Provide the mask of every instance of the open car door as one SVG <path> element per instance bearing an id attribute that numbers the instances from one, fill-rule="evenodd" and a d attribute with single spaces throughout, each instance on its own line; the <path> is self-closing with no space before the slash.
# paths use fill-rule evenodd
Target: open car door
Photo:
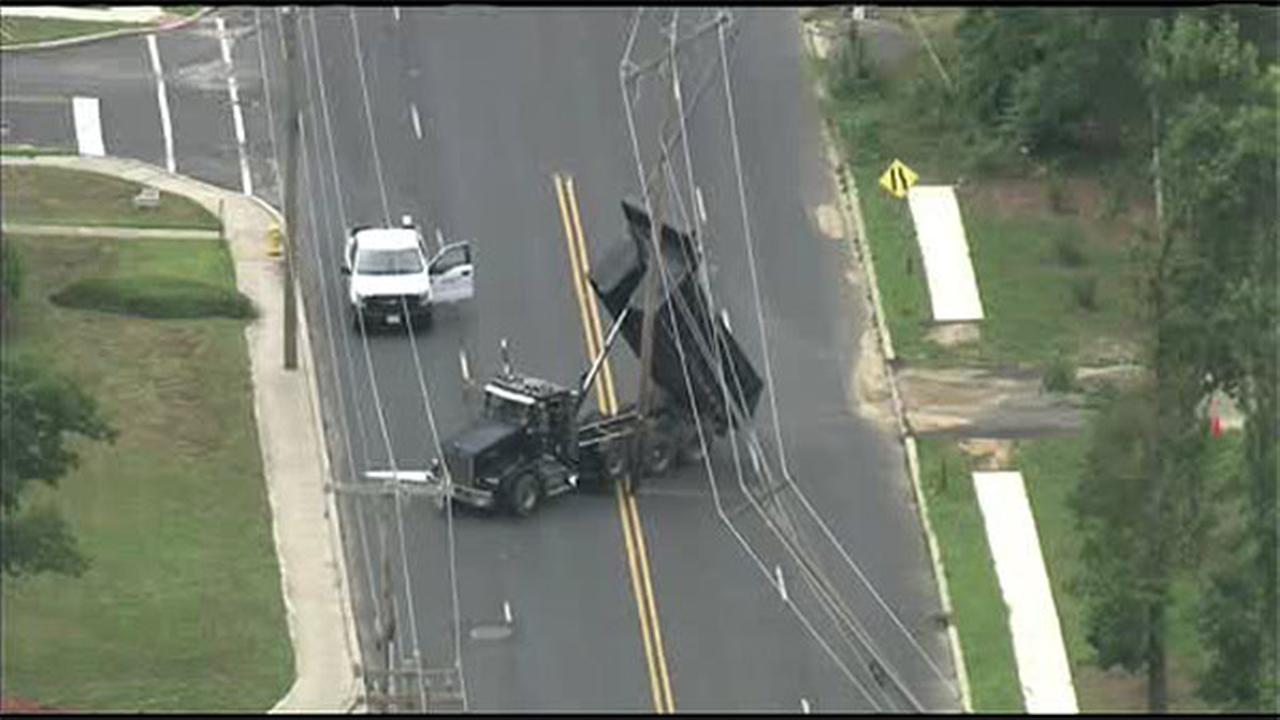
<path id="1" fill-rule="evenodd" d="M 429 272 L 434 302 L 455 302 L 472 298 L 474 293 L 472 256 L 469 242 L 459 242 L 444 246 L 432 259 L 429 264 Z"/>

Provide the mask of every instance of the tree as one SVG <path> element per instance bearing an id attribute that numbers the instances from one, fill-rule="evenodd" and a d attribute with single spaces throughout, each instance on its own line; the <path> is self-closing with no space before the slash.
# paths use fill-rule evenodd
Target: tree
<path id="1" fill-rule="evenodd" d="M 1200 395 L 1220 390 L 1230 394 L 1245 413 L 1245 523 L 1220 532 L 1214 542 L 1227 545 L 1226 564 L 1214 571 L 1205 592 L 1201 631 L 1211 661 L 1200 687 L 1205 699 L 1237 709 L 1277 710 L 1276 535 L 1277 342 L 1277 153 L 1275 129 L 1280 121 L 1280 69 L 1260 70 L 1257 48 L 1242 39 L 1230 12 L 1212 16 L 1183 14 L 1173 24 L 1153 24 L 1143 76 L 1153 107 L 1154 129 L 1161 159 L 1157 180 L 1164 210 L 1164 290 L 1167 310 L 1162 327 L 1172 360 L 1201 378 Z"/>
<path id="2" fill-rule="evenodd" d="M 79 435 L 90 439 L 113 441 L 117 432 L 100 418 L 95 400 L 68 379 L 27 362 L 0 362 L 0 432 L 3 436 L 0 457 L 0 572 L 7 576 L 54 572 L 73 575 L 81 573 L 87 566 L 65 521 L 50 508 L 24 508 L 22 498 L 34 481 L 41 481 L 52 486 L 78 463 L 78 456 L 67 445 L 68 436 Z"/>

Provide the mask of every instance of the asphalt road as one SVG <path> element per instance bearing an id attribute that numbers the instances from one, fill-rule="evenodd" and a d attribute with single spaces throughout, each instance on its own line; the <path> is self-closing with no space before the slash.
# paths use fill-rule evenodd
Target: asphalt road
<path id="1" fill-rule="evenodd" d="M 434 455 L 432 423 L 441 437 L 461 429 L 476 410 L 464 393 L 459 350 L 477 377 L 497 369 L 499 340 L 507 337 L 521 369 L 563 383 L 573 382 L 587 362 L 552 173 L 573 177 L 591 258 L 600 258 L 623 234 L 618 199 L 639 190 L 617 75 L 633 11 L 617 9 L 536 10 L 461 8 L 365 8 L 306 8 L 299 24 L 304 83 L 302 231 L 297 256 L 336 472 L 353 475 L 371 467 L 421 467 Z M 846 283 L 847 247 L 817 232 L 814 209 L 832 201 L 832 183 L 821 158 L 816 107 L 805 76 L 795 12 L 782 9 L 739 11 L 728 49 L 757 282 L 751 280 L 714 33 L 691 45 L 681 63 L 687 103 L 705 70 L 711 78 L 689 116 L 694 180 L 704 198 L 712 289 L 758 371 L 768 351 L 775 395 L 761 402 L 756 425 L 778 477 L 784 464 L 809 503 L 789 489 L 778 494 L 778 512 L 860 621 L 881 657 L 928 709 L 958 705 L 880 604 L 881 599 L 938 666 L 951 673 L 942 635 L 927 618 L 938 606 L 897 441 L 852 413 L 850 378 L 863 319 Z M 374 607 L 386 607 L 379 576 L 389 576 L 402 657 L 419 653 L 425 666 L 449 666 L 460 649 L 470 710 L 653 711 L 654 705 L 617 502 L 612 495 L 581 494 L 552 501 L 529 521 L 458 513 L 453 520 L 461 637 L 454 637 L 448 522 L 424 500 L 344 497 L 340 509 L 368 667 L 382 667 L 374 648 Z M 799 711 L 803 699 L 815 712 L 904 709 L 903 699 L 876 688 L 858 645 L 842 640 L 778 540 L 750 509 L 723 523 L 710 494 L 714 482 L 724 508 L 743 502 L 731 443 L 721 441 L 710 454 L 713 474 L 698 465 L 643 487 L 638 502 L 665 662 L 677 711 Z M 366 345 L 350 327 L 338 265 L 345 226 L 395 219 L 405 212 L 448 239 L 472 238 L 478 277 L 475 301 L 439 316 L 427 332 L 371 334 Z M 140 38 L 126 38 L 68 51 L 4 57 L 4 96 L 101 95 L 107 151 L 163 165 L 165 158 L 148 50 Z M 177 171 L 240 190 L 238 158 L 214 26 L 206 22 L 158 41 L 169 81 Z M 280 24 L 268 8 L 223 10 L 232 37 L 255 193 L 279 206 L 283 129 Z M 4 101 L 7 142 L 69 142 L 69 109 L 60 121 L 52 103 Z M 637 126 L 648 161 L 668 102 L 651 83 L 637 101 Z M 623 346 L 613 367 L 623 399 L 635 388 L 635 363 Z M 874 598 L 808 511 L 812 506 L 881 596 Z M 637 32 L 636 57 L 662 51 L 653 13 Z M 772 583 L 781 572 L 791 601 L 846 669 L 814 639 Z M 504 603 L 512 609 L 514 632 L 502 639 L 485 633 L 502 620 Z M 686 8 L 686 25 L 702 14 Z"/>

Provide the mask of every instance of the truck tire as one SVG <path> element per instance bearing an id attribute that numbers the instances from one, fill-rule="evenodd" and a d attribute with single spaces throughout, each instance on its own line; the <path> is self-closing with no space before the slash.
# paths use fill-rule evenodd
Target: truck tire
<path id="1" fill-rule="evenodd" d="M 601 474 L 607 481 L 617 482 L 622 480 L 626 473 L 626 452 L 621 442 L 613 442 L 607 444 L 600 452 Z"/>
<path id="2" fill-rule="evenodd" d="M 506 498 L 508 507 L 513 514 L 520 517 L 526 517 L 532 514 L 537 507 L 540 494 L 537 480 L 532 473 L 525 472 L 517 476 L 511 481 Z"/>
<path id="3" fill-rule="evenodd" d="M 676 455 L 676 448 L 672 438 L 660 432 L 652 432 L 646 442 L 644 459 L 647 472 L 653 476 L 661 476 L 670 470 Z"/>

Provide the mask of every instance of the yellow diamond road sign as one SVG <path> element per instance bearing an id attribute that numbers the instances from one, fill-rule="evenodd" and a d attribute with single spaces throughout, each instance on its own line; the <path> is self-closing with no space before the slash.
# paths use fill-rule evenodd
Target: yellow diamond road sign
<path id="1" fill-rule="evenodd" d="M 899 160 L 895 159 L 880 178 L 880 183 L 889 193 L 898 198 L 902 198 L 906 196 L 909 189 L 918 179 L 917 174 Z"/>

